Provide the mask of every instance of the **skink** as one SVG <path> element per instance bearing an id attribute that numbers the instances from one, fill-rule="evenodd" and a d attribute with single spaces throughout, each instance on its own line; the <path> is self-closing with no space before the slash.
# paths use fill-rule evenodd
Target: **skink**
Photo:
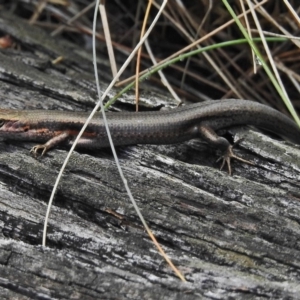
<path id="1" fill-rule="evenodd" d="M 231 175 L 230 159 L 234 158 L 244 162 L 250 163 L 235 155 L 232 150 L 232 145 L 223 137 L 217 135 L 216 130 L 238 125 L 252 125 L 270 131 L 300 145 L 300 129 L 291 119 L 279 112 L 267 106 L 255 102 L 244 100 L 227 99 L 223 100 L 210 101 L 184 106 L 169 111 L 106 113 L 114 145 L 147 144 L 172 144 L 196 138 L 201 138 L 223 151 L 223 158 L 222 168 L 226 162 Z M 85 121 L 89 113 L 81 112 L 30 110 L 14 110 L 0 109 L 0 140 L 9 140 L 32 141 L 43 143 L 33 147 L 31 151 L 37 154 L 40 150 L 43 154 L 51 148 L 61 144 L 71 145 Z M 101 113 L 97 113 L 81 138 L 78 147 L 93 148 L 109 147 L 109 144 L 102 118 Z"/>

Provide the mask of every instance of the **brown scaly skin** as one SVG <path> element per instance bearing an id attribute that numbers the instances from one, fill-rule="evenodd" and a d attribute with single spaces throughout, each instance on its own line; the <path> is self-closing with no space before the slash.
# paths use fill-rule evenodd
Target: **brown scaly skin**
<path id="1" fill-rule="evenodd" d="M 181 142 L 195 138 L 202 138 L 223 152 L 223 158 L 222 168 L 226 162 L 231 175 L 230 159 L 234 158 L 244 162 L 252 164 L 235 155 L 229 142 L 216 134 L 216 130 L 238 125 L 252 125 L 270 131 L 300 145 L 300 129 L 291 119 L 279 112 L 267 106 L 252 101 L 228 99 L 222 100 L 208 101 L 181 107 L 168 111 L 107 113 L 108 122 L 114 145 L 147 144 L 169 144 Z M 12 110 L 0 109 L 0 140 L 34 141 L 42 144 L 33 147 L 31 151 L 36 155 L 40 149 L 43 156 L 49 149 L 61 144 L 72 145 L 77 135 L 89 114 L 84 112 L 29 110 Z M 96 113 L 79 142 L 77 147 L 93 149 L 110 146 L 108 140 L 101 113 Z"/>

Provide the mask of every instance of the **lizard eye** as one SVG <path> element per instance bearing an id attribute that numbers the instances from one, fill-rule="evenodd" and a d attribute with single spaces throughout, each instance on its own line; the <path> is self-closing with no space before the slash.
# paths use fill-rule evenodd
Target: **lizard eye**
<path id="1" fill-rule="evenodd" d="M 0 128 L 5 124 L 5 120 L 4 119 L 0 119 Z"/>

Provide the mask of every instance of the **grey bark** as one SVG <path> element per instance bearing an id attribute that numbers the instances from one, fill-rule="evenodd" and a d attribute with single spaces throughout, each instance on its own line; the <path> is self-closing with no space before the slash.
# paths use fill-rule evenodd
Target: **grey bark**
<path id="1" fill-rule="evenodd" d="M 236 139 L 244 138 L 235 149 L 239 155 L 254 162 L 254 166 L 233 162 L 234 176 L 228 176 L 227 171 L 219 171 L 214 150 L 200 141 L 192 141 L 177 145 L 165 146 L 138 145 L 118 148 L 121 164 L 133 194 L 146 220 L 166 252 L 188 280 L 184 283 L 180 282 L 159 254 L 144 231 L 129 201 L 116 169 L 110 150 L 105 149 L 94 152 L 75 152 L 61 181 L 51 213 L 46 248 L 41 247 L 43 224 L 47 202 L 57 175 L 67 152 L 63 149 L 55 149 L 39 160 L 29 154 L 32 143 L 0 143 L 0 298 L 5 299 L 193 299 L 199 298 L 218 299 L 285 299 L 298 298 L 300 294 L 300 191 L 299 187 L 300 165 L 299 146 L 280 141 L 248 128 L 230 129 Z M 31 108 L 54 109 L 91 109 L 96 97 L 90 54 L 60 39 L 53 39 L 41 30 L 30 26 L 19 18 L 1 15 L 0 30 L 14 38 L 21 50 L 6 49 L 0 51 L 0 91 L 1 107 L 19 109 Z M 167 97 L 153 92 L 142 95 L 142 104 L 158 107 L 168 101 Z M 106 60 L 98 58 L 102 89 L 108 82 L 110 73 Z M 61 54 L 66 59 L 58 66 L 51 65 L 50 61 Z M 116 104 L 132 102 L 133 96 L 126 95 Z"/>

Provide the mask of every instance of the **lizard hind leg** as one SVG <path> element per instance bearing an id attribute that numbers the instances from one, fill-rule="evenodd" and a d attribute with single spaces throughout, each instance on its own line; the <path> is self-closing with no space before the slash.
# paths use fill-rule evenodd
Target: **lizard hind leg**
<path id="1" fill-rule="evenodd" d="M 254 165 L 253 163 L 238 156 L 234 154 L 233 149 L 233 147 L 226 138 L 218 136 L 214 130 L 211 127 L 202 125 L 198 127 L 199 132 L 202 138 L 211 145 L 219 149 L 223 154 L 218 158 L 217 162 L 221 160 L 222 160 L 222 164 L 221 165 L 220 170 L 222 170 L 226 162 L 228 168 L 228 172 L 230 176 L 232 174 L 231 165 L 231 159 L 233 158 L 242 162 L 252 165 Z"/>
<path id="2" fill-rule="evenodd" d="M 220 170 L 222 170 L 226 162 L 228 169 L 229 176 L 230 175 L 232 175 L 231 166 L 231 158 L 233 158 L 242 162 L 252 165 L 254 165 L 255 164 L 238 156 L 234 154 L 233 150 L 233 146 L 231 144 L 227 149 L 224 154 L 220 156 L 217 160 L 217 162 L 221 160 L 222 160 L 222 164 L 221 165 Z"/>

